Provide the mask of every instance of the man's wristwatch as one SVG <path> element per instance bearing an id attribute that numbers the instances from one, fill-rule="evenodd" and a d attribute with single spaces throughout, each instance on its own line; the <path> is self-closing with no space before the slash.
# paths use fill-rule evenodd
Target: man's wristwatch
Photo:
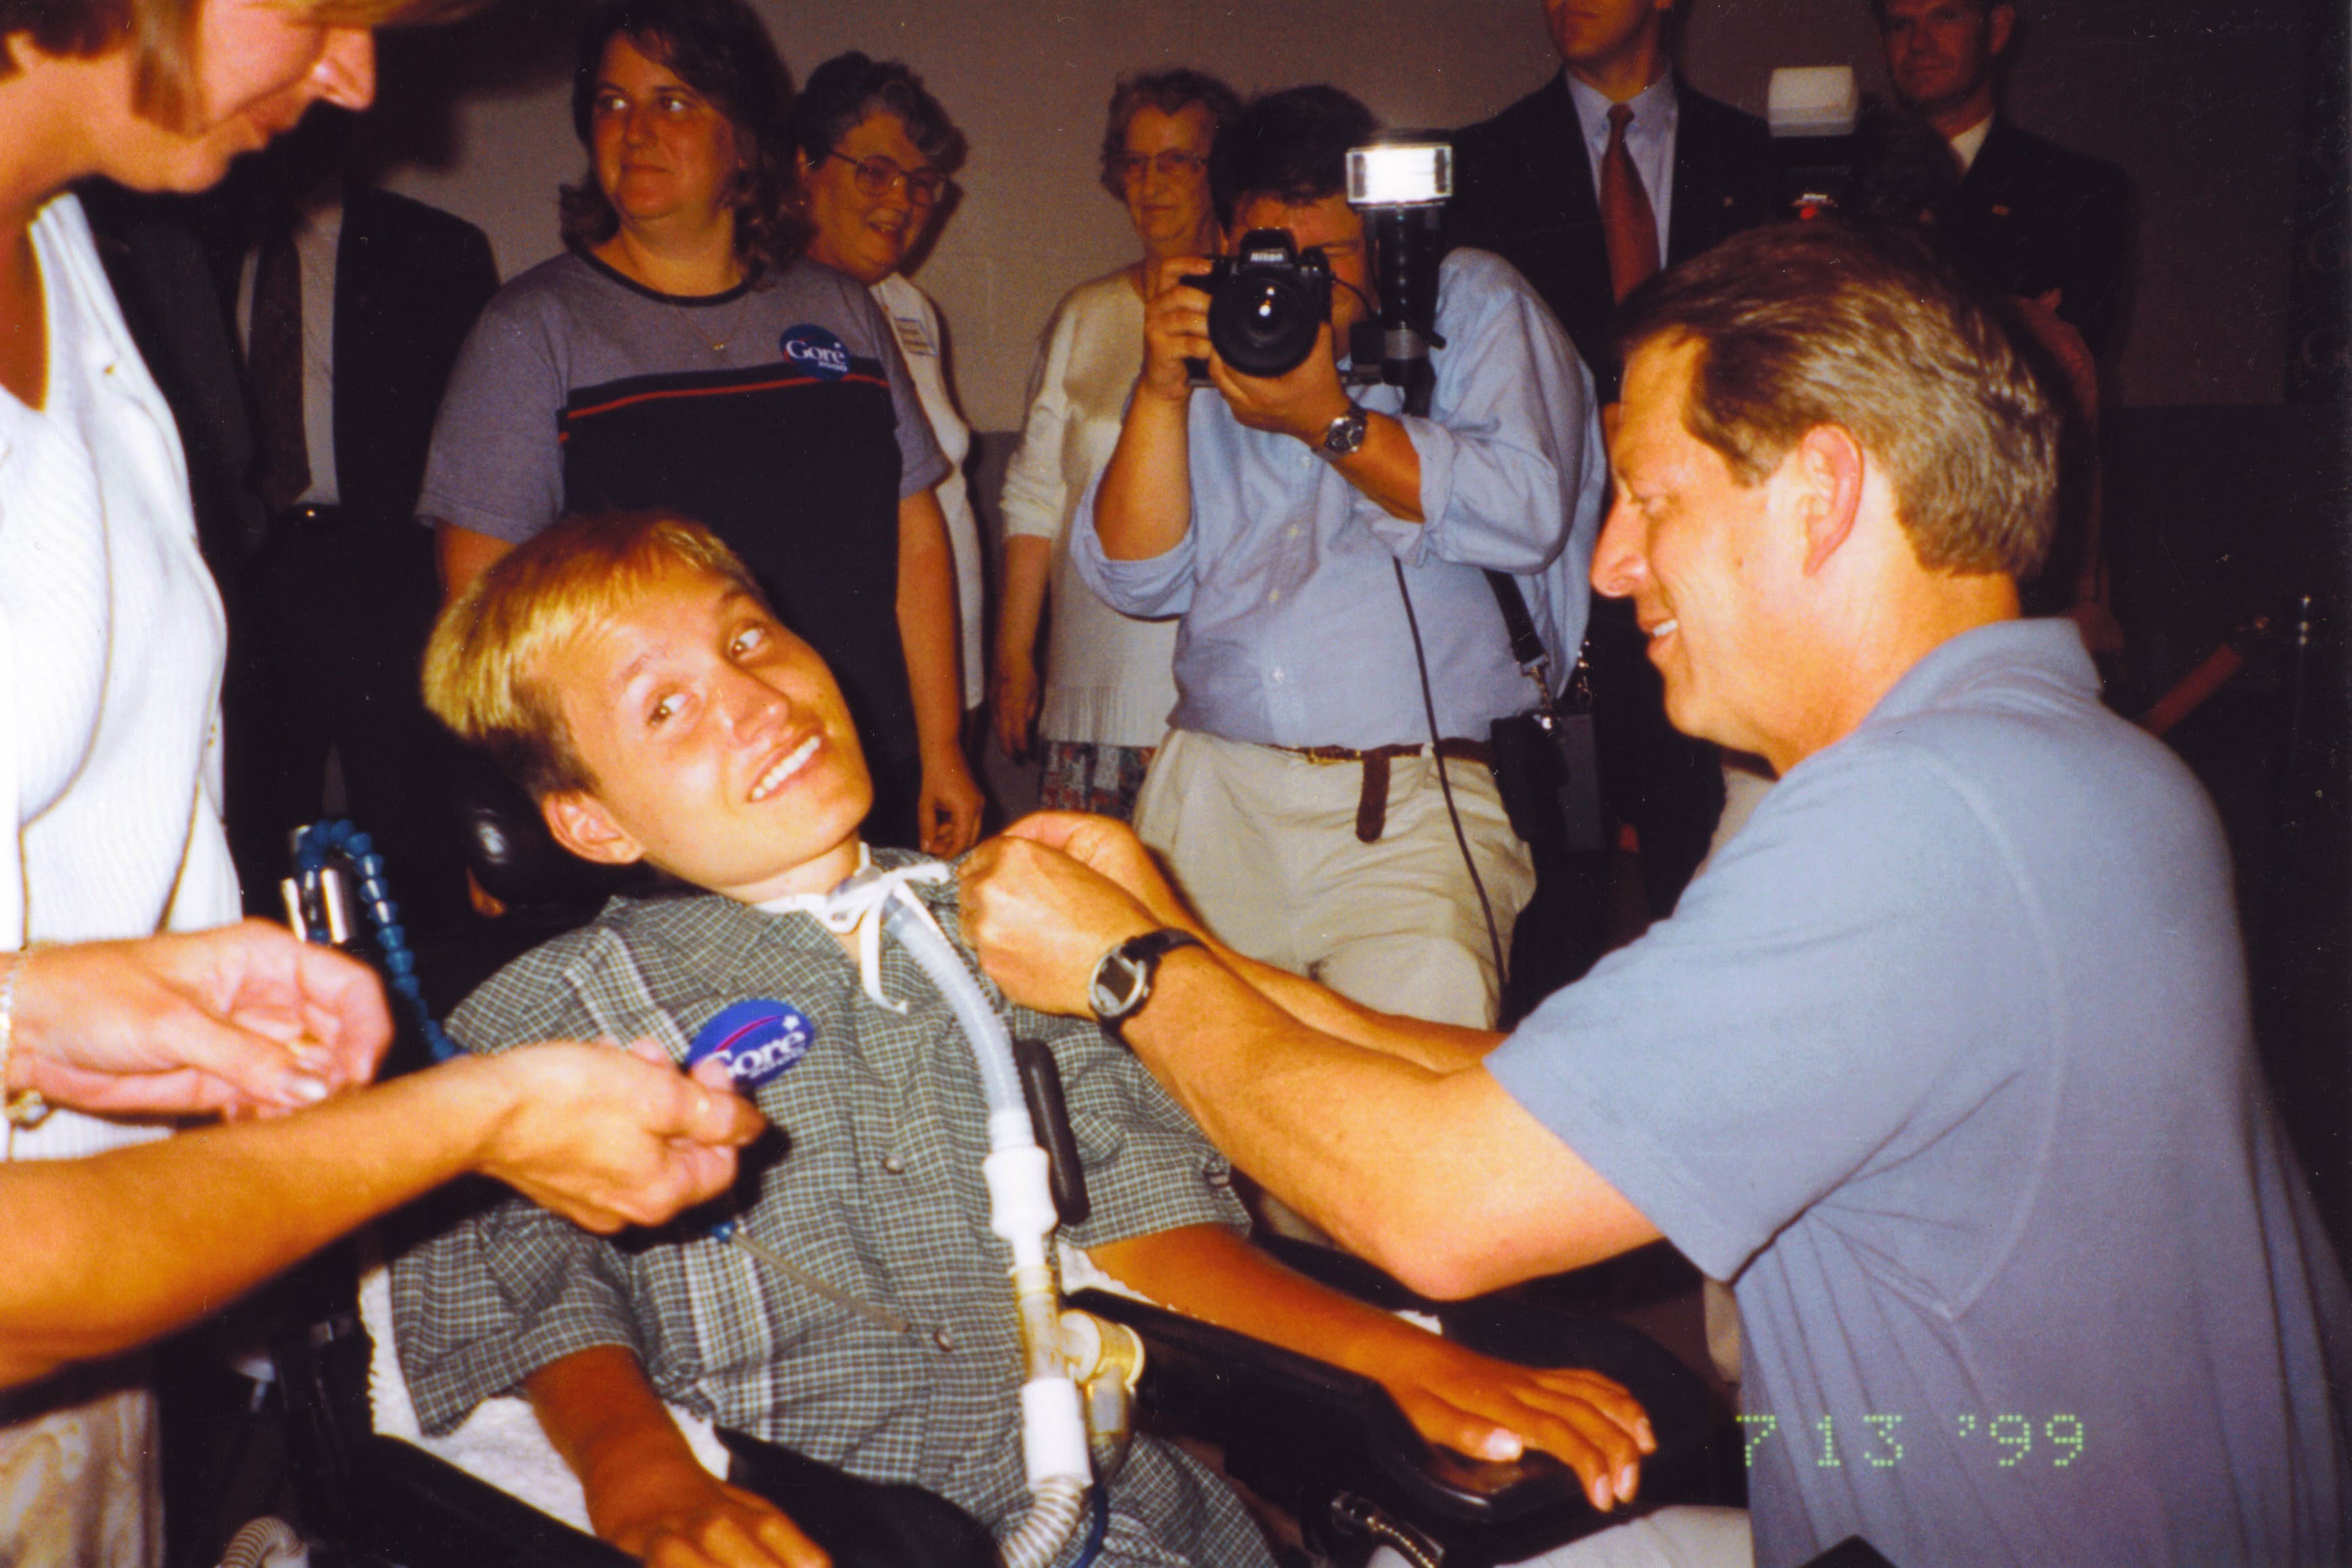
<path id="1" fill-rule="evenodd" d="M 1088 1002 L 1103 1027 L 1124 1044 L 1123 1023 L 1139 1013 L 1150 997 L 1158 967 L 1164 955 L 1185 946 L 1203 946 L 1199 938 L 1180 929 L 1163 928 L 1129 938 L 1107 952 L 1095 967 L 1088 988 Z"/>
<path id="2" fill-rule="evenodd" d="M 1366 411 L 1351 402 L 1346 412 L 1334 418 L 1326 428 L 1318 449 L 1321 455 L 1330 458 L 1345 457 L 1360 450 L 1364 444 L 1368 434 L 1368 415 Z"/>

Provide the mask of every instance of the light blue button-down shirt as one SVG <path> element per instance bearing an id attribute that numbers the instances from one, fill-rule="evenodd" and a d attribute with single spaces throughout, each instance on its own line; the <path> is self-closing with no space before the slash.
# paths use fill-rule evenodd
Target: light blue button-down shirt
<path id="1" fill-rule="evenodd" d="M 1457 249 L 1443 264 L 1435 329 L 1449 346 L 1434 354 L 1437 378 L 1430 418 L 1402 417 L 1402 392 L 1383 385 L 1357 391 L 1363 407 L 1401 417 L 1420 457 L 1423 525 L 1392 517 L 1298 439 L 1242 427 L 1215 392 L 1196 392 L 1188 411 L 1192 525 L 1178 544 L 1157 558 L 1116 562 L 1105 556 L 1094 526 L 1096 493 L 1090 487 L 1071 533 L 1071 554 L 1081 575 L 1108 603 L 1131 615 L 1182 615 L 1174 658 L 1179 695 L 1171 726 L 1256 744 L 1368 747 L 1428 739 L 1412 639 L 1391 562 L 1402 562 L 1421 633 L 1442 735 L 1484 739 L 1493 719 L 1533 706 L 1534 690 L 1510 657 L 1504 624 L 1480 568 L 1517 572 L 1561 672 L 1582 639 L 1588 573 L 1607 480 L 1588 372 L 1543 303 L 1508 265 L 1488 253 Z"/>
<path id="2" fill-rule="evenodd" d="M 1667 72 L 1627 102 L 1633 112 L 1625 131 L 1627 148 L 1656 219 L 1661 267 L 1665 265 L 1672 200 L 1673 168 L 1678 117 L 1678 99 L 1673 72 Z M 1601 165 L 1609 140 L 1609 98 L 1569 74 L 1567 85 L 1585 142 L 1597 203 Z"/>

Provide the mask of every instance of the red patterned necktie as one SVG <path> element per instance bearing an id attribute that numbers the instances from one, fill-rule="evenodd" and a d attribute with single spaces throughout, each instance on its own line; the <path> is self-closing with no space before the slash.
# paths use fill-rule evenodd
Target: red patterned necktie
<path id="1" fill-rule="evenodd" d="M 1626 144 L 1625 131 L 1634 114 L 1630 105 L 1613 104 L 1609 111 L 1610 137 L 1601 166 L 1600 205 L 1613 296 L 1619 301 L 1659 269 L 1658 234 L 1654 209 Z"/>

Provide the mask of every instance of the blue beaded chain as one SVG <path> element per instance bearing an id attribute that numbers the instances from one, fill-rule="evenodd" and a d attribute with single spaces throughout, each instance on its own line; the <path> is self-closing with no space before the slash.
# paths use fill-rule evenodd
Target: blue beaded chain
<path id="1" fill-rule="evenodd" d="M 298 880 L 308 889 L 334 855 L 344 857 L 357 879 L 357 903 L 365 910 L 382 956 L 383 971 L 391 990 L 401 998 L 414 1016 L 433 1061 L 446 1061 L 462 1053 L 427 1009 L 415 973 L 415 962 L 385 881 L 383 858 L 373 851 L 371 837 L 346 820 L 320 821 L 303 830 L 295 846 L 295 865 Z"/>

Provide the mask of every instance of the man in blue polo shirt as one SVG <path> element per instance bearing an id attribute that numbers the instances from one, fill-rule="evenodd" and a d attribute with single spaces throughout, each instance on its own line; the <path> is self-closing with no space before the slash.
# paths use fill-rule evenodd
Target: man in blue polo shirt
<path id="1" fill-rule="evenodd" d="M 2056 422 L 2014 350 L 1941 267 L 1905 239 L 1792 224 L 1738 236 L 1629 299 L 1624 408 L 1611 456 L 1619 491 L 1594 559 L 1595 586 L 1633 601 L 1677 727 L 1769 758 L 1781 782 L 1666 921 L 1549 1000 L 1510 1040 L 1383 1019 L 1217 949 L 1170 949 L 1123 1033 L 1231 1156 L 1340 1240 L 1433 1293 L 1454 1295 L 1596 1260 L 1664 1235 L 1738 1297 L 1755 1561 L 1792 1565 L 1857 1532 L 1895 1563 L 2325 1563 L 2347 1557 L 2343 1370 L 2352 1312 L 2255 1067 L 2227 852 L 2209 801 L 2169 752 L 2099 706 L 2095 671 L 2069 622 L 2019 620 L 2016 586 L 2048 545 Z M 987 849 L 966 883 L 967 932 L 1005 988 L 1031 1004 L 1075 1010 L 1105 949 L 1184 918 L 1129 839 L 1066 817 Z"/>

